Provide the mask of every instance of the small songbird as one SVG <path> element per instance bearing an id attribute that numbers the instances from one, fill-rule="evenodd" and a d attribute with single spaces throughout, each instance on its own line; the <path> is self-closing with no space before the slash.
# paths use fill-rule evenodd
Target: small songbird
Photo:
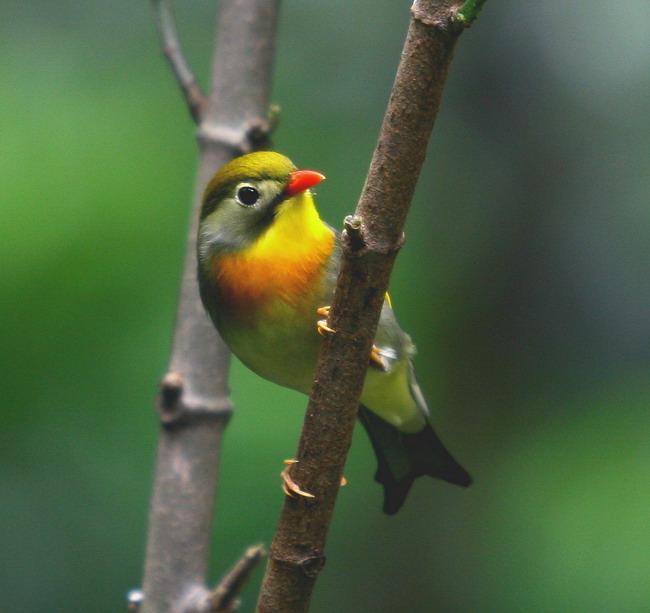
<path id="1" fill-rule="evenodd" d="M 198 276 L 202 301 L 219 333 L 234 354 L 255 373 L 277 384 L 308 394 L 311 387 L 322 338 L 320 334 L 327 327 L 322 317 L 331 301 L 341 257 L 340 236 L 320 218 L 310 189 L 326 177 L 312 170 L 298 170 L 288 158 L 275 152 L 256 152 L 234 159 L 216 173 L 206 188 L 198 229 Z M 415 478 L 428 475 L 462 486 L 470 485 L 471 478 L 444 447 L 428 421 L 429 411 L 414 375 L 412 360 L 415 350 L 410 337 L 400 329 L 388 297 L 383 306 L 362 392 L 359 418 L 367 431 L 378 460 L 376 480 L 384 486 L 384 512 L 394 515 L 401 507 Z"/>

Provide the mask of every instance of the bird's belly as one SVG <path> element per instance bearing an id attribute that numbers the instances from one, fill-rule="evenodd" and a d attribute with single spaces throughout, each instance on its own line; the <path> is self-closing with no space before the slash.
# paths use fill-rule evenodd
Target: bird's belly
<path id="1" fill-rule="evenodd" d="M 303 317 L 294 312 L 289 312 L 277 317 L 265 317 L 262 322 L 249 322 L 244 325 L 231 323 L 224 326 L 222 336 L 235 356 L 256 374 L 275 383 L 308 394 L 311 387 L 322 338 L 317 331 L 316 323 L 317 319 L 315 308 L 313 317 Z"/>
<path id="2" fill-rule="evenodd" d="M 266 310 L 263 316 L 243 320 L 227 317 L 221 321 L 220 332 L 233 353 L 241 362 L 258 375 L 272 382 L 306 394 L 310 392 L 322 339 L 317 330 L 318 315 L 316 306 L 295 308 L 284 303 L 276 303 L 275 308 Z M 424 416 L 411 394 L 409 378 L 409 361 L 406 355 L 392 364 L 390 372 L 384 372 L 371 365 L 365 379 L 360 402 L 398 429 L 406 431 L 419 431 L 424 423 Z"/>

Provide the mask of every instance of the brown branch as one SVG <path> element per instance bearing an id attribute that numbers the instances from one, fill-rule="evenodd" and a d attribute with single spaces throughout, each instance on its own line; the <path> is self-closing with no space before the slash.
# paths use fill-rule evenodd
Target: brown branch
<path id="1" fill-rule="evenodd" d="M 365 371 L 393 263 L 403 239 L 402 231 L 438 108 L 454 48 L 461 31 L 454 17 L 461 3 L 445 0 L 421 0 L 414 3 L 409 31 L 377 145 L 354 217 L 348 218 L 343 236 L 344 253 L 328 323 L 337 333 L 328 336 L 323 344 L 296 458 L 298 462 L 291 467 L 292 476 L 301 488 L 314 494 L 315 498 L 287 497 L 273 544 L 257 608 L 258 613 L 295 613 L 307 611 L 316 578 L 325 561 L 325 543 L 355 423 Z"/>
<path id="2" fill-rule="evenodd" d="M 196 277 L 196 228 L 204 187 L 215 171 L 242 150 L 258 147 L 266 139 L 260 134 L 267 122 L 275 32 L 279 0 L 221 0 L 217 28 L 217 43 L 213 60 L 211 93 L 201 112 L 198 133 L 200 156 L 172 352 L 168 372 L 162 381 L 158 407 L 162 427 L 159 442 L 144 573 L 142 613 L 160 613 L 168 611 L 209 611 L 209 590 L 205 587 L 221 437 L 232 410 L 228 394 L 227 381 L 230 353 L 216 333 L 200 302 Z M 187 83 L 186 74 L 177 63 L 172 67 L 182 87 Z M 176 33 L 170 12 L 164 12 L 165 32 Z M 188 100 L 189 111 L 194 115 L 197 107 L 192 100 Z M 244 97 L 234 83 L 247 92 Z M 174 57 L 183 57 L 178 49 Z"/>

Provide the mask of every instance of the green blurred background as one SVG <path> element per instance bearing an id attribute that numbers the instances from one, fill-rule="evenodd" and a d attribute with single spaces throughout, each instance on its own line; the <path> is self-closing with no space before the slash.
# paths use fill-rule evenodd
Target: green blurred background
<path id="1" fill-rule="evenodd" d="M 397 313 L 418 344 L 417 369 L 443 439 L 476 480 L 469 490 L 420 479 L 404 509 L 395 517 L 382 516 L 380 487 L 373 482 L 374 460 L 364 433 L 357 432 L 328 548 L 328 562 L 316 589 L 313 613 L 650 611 L 650 377 L 650 172 L 650 6 L 645 0 L 520 2 L 491 0 L 476 26 L 462 36 L 391 286 Z M 191 122 L 159 49 L 147 1 L 3 0 L 0 23 L 0 211 L 2 424 L 0 454 L 0 612 L 122 611 L 126 590 L 140 585 L 157 430 L 152 401 L 168 357 L 197 154 Z M 410 2 L 286 1 L 283 6 L 273 99 L 284 109 L 275 147 L 303 166 L 322 170 L 329 178 L 318 190 L 323 216 L 337 226 L 354 207 L 375 141 L 407 26 Z M 211 577 L 215 582 L 248 544 L 271 539 L 282 502 L 278 476 L 282 460 L 294 453 L 306 398 L 261 381 L 234 362 L 231 380 L 236 413 L 228 430 L 223 454 Z M 180 26 L 190 59 L 202 77 L 208 75 L 214 6 L 210 1 L 176 3 Z M 244 613 L 253 610 L 260 572 L 244 595 Z"/>

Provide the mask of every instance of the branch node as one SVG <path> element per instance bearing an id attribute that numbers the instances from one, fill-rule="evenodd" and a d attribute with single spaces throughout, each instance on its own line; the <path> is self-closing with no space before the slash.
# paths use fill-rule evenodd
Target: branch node
<path id="1" fill-rule="evenodd" d="M 361 216 L 353 215 L 347 215 L 344 221 L 344 230 L 341 238 L 343 248 L 349 257 L 360 257 L 366 254 L 368 250 L 366 238 L 366 229 Z"/>
<path id="2" fill-rule="evenodd" d="M 160 393 L 156 403 L 160 420 L 165 425 L 170 425 L 177 422 L 181 419 L 185 412 L 185 408 L 182 403 L 181 398 L 183 391 L 184 379 L 180 373 L 171 371 L 167 373 L 160 383 Z"/>
<path id="3" fill-rule="evenodd" d="M 271 549 L 271 556 L 276 562 L 300 569 L 305 576 L 310 577 L 316 577 L 325 566 L 326 558 L 322 551 L 315 548 L 303 553 L 293 553 L 283 552 L 283 554 L 279 553 L 275 549 Z"/>
<path id="4" fill-rule="evenodd" d="M 165 375 L 160 384 L 160 392 L 156 400 L 156 407 L 161 424 L 167 428 L 176 427 L 185 424 L 189 415 L 216 418 L 228 417 L 232 412 L 232 406 L 230 402 L 222 399 L 218 402 L 212 402 L 205 398 L 189 395 L 184 386 L 185 382 L 183 377 L 179 372 L 171 371 Z"/>
<path id="5" fill-rule="evenodd" d="M 270 105 L 266 118 L 251 121 L 246 128 L 247 135 L 246 136 L 250 149 L 249 151 L 266 149 L 270 148 L 270 136 L 278 127 L 280 120 L 280 107 L 277 105 Z"/>
<path id="6" fill-rule="evenodd" d="M 239 605 L 238 595 L 246 582 L 263 557 L 267 554 L 264 546 L 262 543 L 249 547 L 231 570 L 224 576 L 219 584 L 209 596 L 209 609 L 210 613 L 229 613 L 236 610 Z"/>
<path id="7" fill-rule="evenodd" d="M 444 29 L 448 28 L 448 22 L 440 17 L 434 10 L 428 7 L 424 7 L 422 0 L 414 0 L 411 9 L 412 18 L 426 26 Z"/>
<path id="8" fill-rule="evenodd" d="M 271 125 L 268 119 L 259 119 L 249 123 L 245 131 L 245 140 L 246 152 L 249 152 L 268 148 L 270 145 L 270 135 L 272 131 Z"/>
<path id="9" fill-rule="evenodd" d="M 257 150 L 268 148 L 270 144 L 270 136 L 277 124 L 277 120 L 273 117 L 273 106 L 269 116 L 263 119 L 258 118 L 236 126 L 206 122 L 201 122 L 197 133 L 197 139 L 201 148 L 208 146 L 220 145 L 231 150 L 236 157 Z"/>
<path id="10" fill-rule="evenodd" d="M 467 0 L 458 8 L 454 8 L 444 11 L 439 7 L 431 6 L 424 6 L 427 0 L 414 0 L 411 10 L 412 18 L 428 27 L 433 27 L 445 31 L 452 29 L 456 29 L 469 28 L 476 20 L 483 6 L 487 0 Z"/>
<path id="11" fill-rule="evenodd" d="M 325 565 L 326 559 L 325 555 L 318 550 L 314 550 L 310 555 L 305 555 L 299 562 L 299 566 L 304 574 L 309 577 L 314 577 L 318 575 Z"/>
<path id="12" fill-rule="evenodd" d="M 363 256 L 370 252 L 380 255 L 389 255 L 398 252 L 405 242 L 405 235 L 402 231 L 396 241 L 387 242 L 374 240 L 370 235 L 362 217 L 357 215 L 347 215 L 344 221 L 344 230 L 341 237 L 342 246 L 347 257 L 354 258 L 358 258 Z"/>

